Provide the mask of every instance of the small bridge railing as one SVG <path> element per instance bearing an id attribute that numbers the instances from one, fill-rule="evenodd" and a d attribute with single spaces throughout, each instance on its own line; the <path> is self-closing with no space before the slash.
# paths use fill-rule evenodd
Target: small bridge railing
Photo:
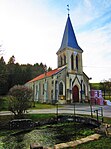
<path id="1" fill-rule="evenodd" d="M 94 107 L 90 105 L 88 107 L 87 105 L 87 109 L 84 105 L 82 107 L 82 104 L 78 106 L 78 104 L 69 104 L 65 105 L 67 104 L 62 104 L 62 107 L 61 104 L 57 104 L 56 107 L 56 113 L 57 117 L 61 114 L 70 114 L 70 113 L 74 115 L 74 116 L 79 114 L 84 115 L 89 115 L 90 117 L 95 119 L 99 122 L 103 122 L 104 121 L 103 118 L 103 108 L 101 107 L 94 108 Z"/>
<path id="2" fill-rule="evenodd" d="M 99 108 L 94 110 L 93 113 L 96 113 L 96 117 L 97 121 L 102 121 L 103 122 L 104 121 L 103 116 L 103 109 L 104 108 L 100 107 Z"/>

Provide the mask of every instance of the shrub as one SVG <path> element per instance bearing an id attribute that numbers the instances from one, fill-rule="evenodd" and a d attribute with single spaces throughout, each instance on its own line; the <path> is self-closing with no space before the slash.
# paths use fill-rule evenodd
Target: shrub
<path id="1" fill-rule="evenodd" d="M 17 118 L 21 118 L 28 108 L 30 108 L 32 101 L 32 90 L 29 88 L 23 85 L 17 85 L 13 87 L 9 90 L 9 98 L 8 96 L 9 102 L 9 109 L 13 114 L 14 112 L 14 114 Z"/>

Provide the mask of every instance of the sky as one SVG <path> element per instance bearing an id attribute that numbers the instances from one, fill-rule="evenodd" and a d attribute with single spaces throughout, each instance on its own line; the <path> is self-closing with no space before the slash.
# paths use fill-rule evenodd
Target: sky
<path id="1" fill-rule="evenodd" d="M 100 82 L 104 80 L 109 80 L 111 77 L 111 0 L 0 0 L 0 45 L 2 45 L 1 49 L 3 50 L 3 57 L 7 63 L 9 59 L 13 54 L 15 56 L 15 60 L 20 64 L 30 64 L 41 63 L 46 64 L 49 68 L 49 66 L 53 69 L 57 68 L 57 57 L 56 53 L 60 47 L 67 18 L 68 11 L 67 10 L 67 5 L 71 6 L 70 7 L 70 17 L 76 36 L 79 45 L 83 50 L 83 70 L 87 75 L 91 79 L 90 82 Z"/>

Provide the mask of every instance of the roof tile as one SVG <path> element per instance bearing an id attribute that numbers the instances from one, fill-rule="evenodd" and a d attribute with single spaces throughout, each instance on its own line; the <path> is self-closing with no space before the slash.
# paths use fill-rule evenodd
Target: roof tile
<path id="1" fill-rule="evenodd" d="M 57 68 L 55 69 L 40 75 L 29 81 L 28 83 L 34 82 L 42 79 L 46 77 L 49 77 L 57 73 L 66 67 L 64 65 L 63 67 Z"/>

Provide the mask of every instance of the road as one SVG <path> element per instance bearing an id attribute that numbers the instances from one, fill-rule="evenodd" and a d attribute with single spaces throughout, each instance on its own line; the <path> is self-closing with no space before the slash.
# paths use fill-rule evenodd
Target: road
<path id="1" fill-rule="evenodd" d="M 75 110 L 75 114 L 86 114 L 90 115 L 91 113 L 91 107 L 89 105 L 83 104 L 84 105 L 80 104 L 76 104 L 75 106 L 73 105 L 68 105 L 60 106 L 58 112 L 59 113 L 74 113 Z M 106 105 L 104 106 L 93 105 L 92 108 L 93 114 L 96 114 L 96 112 L 93 112 L 97 109 L 101 109 L 102 106 L 103 112 L 103 116 L 106 117 L 111 117 L 111 106 Z M 55 113 L 56 115 L 57 111 L 57 108 L 56 107 L 52 109 L 42 109 L 32 110 L 28 110 L 27 113 L 32 114 L 32 113 L 34 114 L 38 113 L 36 114 L 44 113 L 42 114 L 49 113 Z M 1 110 L 0 115 L 11 115 L 12 113 L 8 111 L 2 111 Z M 99 114 L 100 112 L 102 110 L 99 110 Z"/>

